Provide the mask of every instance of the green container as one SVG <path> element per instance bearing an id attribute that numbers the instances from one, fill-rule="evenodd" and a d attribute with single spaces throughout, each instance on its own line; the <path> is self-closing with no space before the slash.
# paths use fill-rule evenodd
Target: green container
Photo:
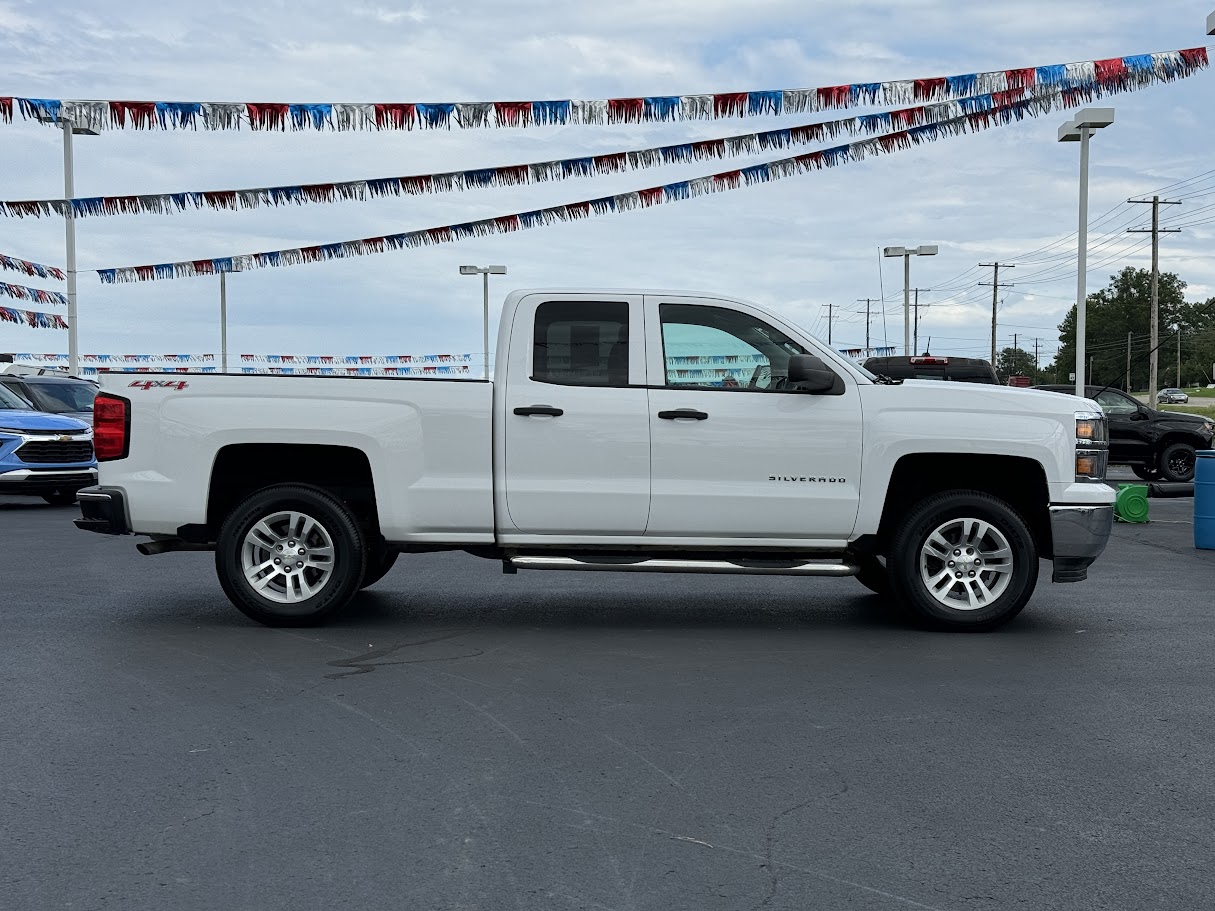
<path id="1" fill-rule="evenodd" d="M 1115 502 L 1115 516 L 1119 521 L 1129 523 L 1145 523 L 1149 521 L 1148 485 L 1127 483 L 1119 484 Z"/>

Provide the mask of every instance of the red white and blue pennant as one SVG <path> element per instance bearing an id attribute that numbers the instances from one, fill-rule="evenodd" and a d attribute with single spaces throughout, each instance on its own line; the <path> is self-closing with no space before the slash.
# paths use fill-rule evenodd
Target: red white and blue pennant
<path id="1" fill-rule="evenodd" d="M 14 299 L 46 304 L 66 306 L 68 302 L 66 296 L 60 293 L 8 283 L 0 282 L 0 293 Z"/>
<path id="2" fill-rule="evenodd" d="M 779 129 L 591 156 L 439 173 L 338 182 L 240 189 L 64 199 L 0 201 L 0 214 L 16 217 L 64 216 L 70 211 L 75 218 L 129 214 L 166 214 L 195 209 L 236 210 L 454 192 L 502 186 L 545 183 L 630 171 L 640 171 L 684 162 L 732 158 L 812 144 L 845 136 L 867 136 L 933 123 L 955 123 L 962 115 L 1002 108 L 1016 101 L 1032 99 L 1040 106 L 1061 107 L 1063 95 L 1090 97 L 1080 90 L 1059 90 L 1032 95 L 1025 87 L 996 93 L 968 96 L 961 99 Z"/>
<path id="3" fill-rule="evenodd" d="M 16 324 L 23 324 L 31 328 L 68 329 L 68 325 L 64 319 L 57 314 L 30 311 L 0 306 L 0 322 L 6 322 Z"/>
<path id="4" fill-rule="evenodd" d="M 515 128 L 568 124 L 607 124 L 707 120 L 724 118 L 798 114 L 871 105 L 891 106 L 935 102 L 1018 89 L 1049 90 L 1120 91 L 1181 78 L 1208 64 L 1207 48 L 1198 48 L 988 72 L 892 81 L 843 84 L 825 87 L 607 99 L 471 102 L 291 103 L 42 99 L 0 95 L 0 121 L 12 122 L 17 111 L 26 119 L 57 123 L 65 118 L 77 126 L 98 131 L 114 129 L 296 130 L 382 130 Z"/>
<path id="5" fill-rule="evenodd" d="M 640 190 L 466 223 L 327 244 L 235 256 L 96 270 L 103 283 L 152 281 L 255 269 L 280 267 L 408 249 L 513 232 L 688 199 L 782 179 L 916 146 L 946 136 L 978 131 L 1045 113 L 1057 107 L 1073 107 L 1086 102 L 1086 92 L 1067 91 L 1047 98 L 1034 98 L 975 112 L 939 123 L 929 123 L 834 147 L 689 180 L 685 180 Z"/>
<path id="6" fill-rule="evenodd" d="M 32 277 L 49 278 L 64 281 L 66 277 L 63 271 L 58 268 L 37 263 L 0 253 L 0 270 L 19 272 Z"/>

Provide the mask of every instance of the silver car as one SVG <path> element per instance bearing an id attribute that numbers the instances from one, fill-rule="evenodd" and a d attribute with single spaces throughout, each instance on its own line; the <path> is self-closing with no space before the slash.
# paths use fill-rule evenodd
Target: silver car
<path id="1" fill-rule="evenodd" d="M 1160 391 L 1157 396 L 1157 404 L 1183 404 L 1188 403 L 1188 394 L 1177 388 L 1167 388 Z"/>

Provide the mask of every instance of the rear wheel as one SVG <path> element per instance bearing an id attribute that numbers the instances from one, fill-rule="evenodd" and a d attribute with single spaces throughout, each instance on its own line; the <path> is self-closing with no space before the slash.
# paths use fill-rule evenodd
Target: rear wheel
<path id="1" fill-rule="evenodd" d="M 933 628 L 957 631 L 980 632 L 994 629 L 1015 617 L 1029 600 L 1037 583 L 1038 555 L 1032 535 L 1021 517 L 1006 502 L 977 491 L 956 491 L 931 497 L 914 508 L 896 531 L 887 565 L 892 591 L 920 621 Z"/>
<path id="2" fill-rule="evenodd" d="M 224 522 L 219 533 L 215 560 L 220 583 L 232 603 L 249 618 L 270 626 L 308 626 L 325 622 L 346 605 L 358 591 L 366 570 L 366 547 L 362 530 L 345 505 L 323 489 L 299 485 L 282 485 L 259 490 L 237 506 Z"/>
<path id="3" fill-rule="evenodd" d="M 1193 480 L 1195 471 L 1196 457 L 1194 446 L 1184 442 L 1175 442 L 1166 447 L 1160 456 L 1160 479 L 1172 482 L 1184 482 Z"/>

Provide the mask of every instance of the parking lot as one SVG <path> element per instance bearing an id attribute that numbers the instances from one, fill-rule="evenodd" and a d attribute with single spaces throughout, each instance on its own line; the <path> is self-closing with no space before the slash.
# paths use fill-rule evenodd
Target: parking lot
<path id="1" fill-rule="evenodd" d="M 912 629 L 853 580 L 499 572 L 498 564 L 455 553 L 409 557 L 330 628 L 276 631 L 251 624 L 223 599 L 207 553 L 140 557 L 132 539 L 85 535 L 70 524 L 77 511 L 14 498 L 0 502 L 4 661 L 0 673 L 2 907 L 14 909 L 317 908 L 520 909 L 1061 909 L 1210 907 L 1215 877 L 1215 694 L 1213 687 L 1215 553 L 1192 550 L 1191 500 L 1152 500 L 1152 524 L 1120 527 L 1085 585 L 1051 586 L 1046 563 L 1036 599 L 1013 624 L 992 635 L 942 635 Z"/>

